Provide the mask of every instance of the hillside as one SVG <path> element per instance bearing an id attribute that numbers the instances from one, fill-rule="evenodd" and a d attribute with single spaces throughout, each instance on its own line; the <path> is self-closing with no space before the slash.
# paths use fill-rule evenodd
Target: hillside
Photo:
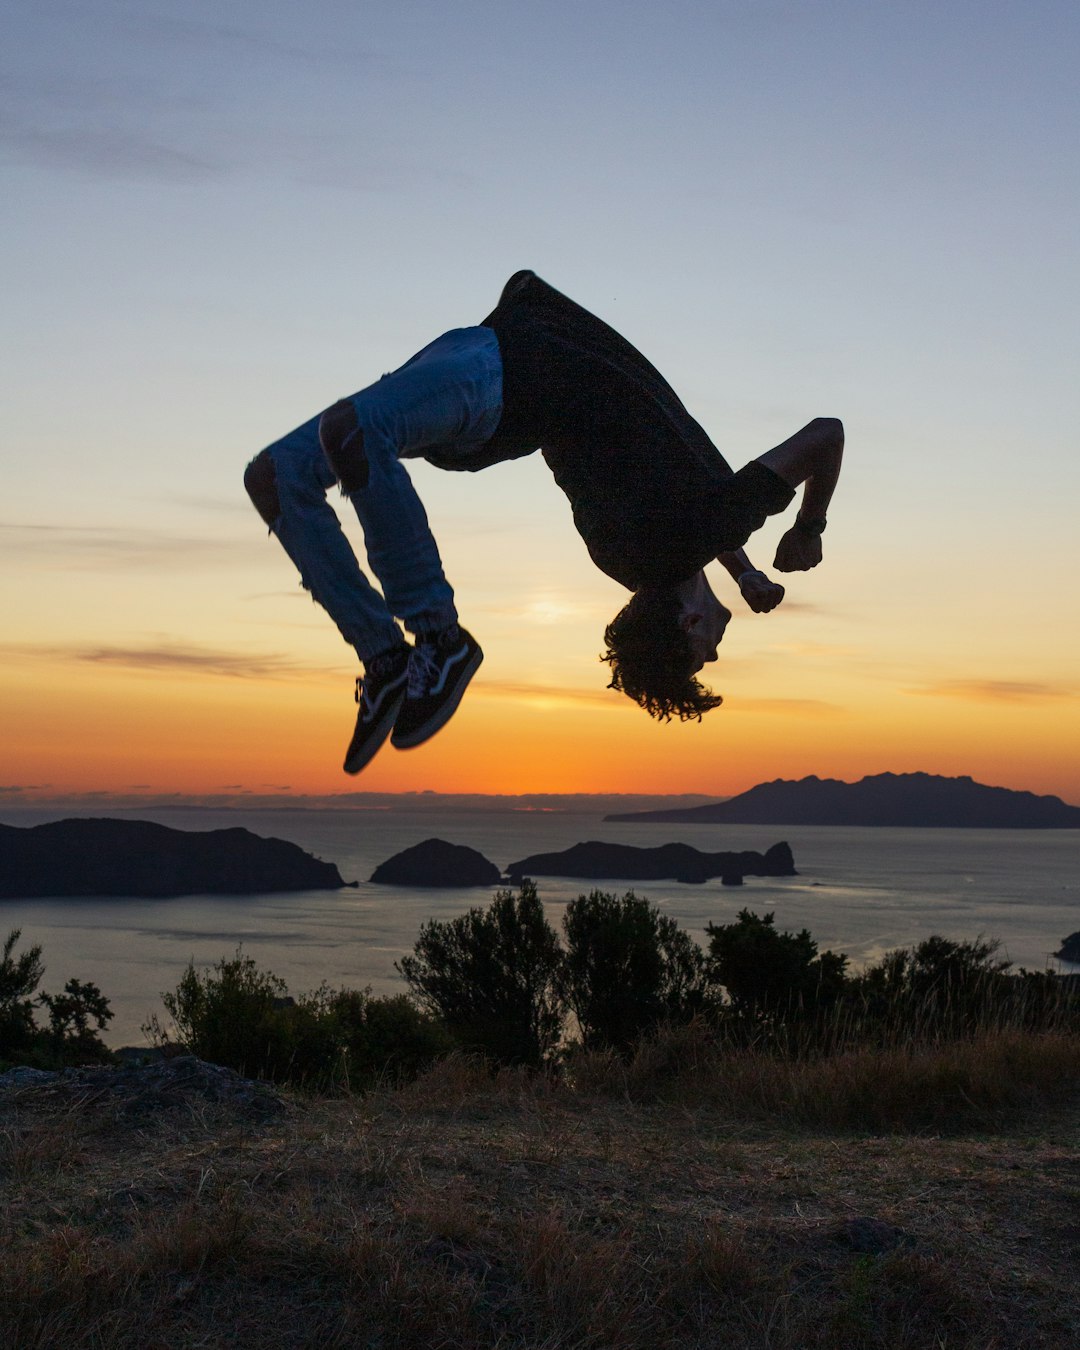
<path id="1" fill-rule="evenodd" d="M 188 1061 L 186 1079 L 170 1084 L 158 1075 L 129 1094 L 34 1083 L 0 1097 L 0 1174 L 6 1193 L 0 1220 L 0 1342 L 12 1350 L 109 1350 L 337 1347 L 593 1350 L 845 1350 L 1065 1350 L 1080 1324 L 1075 1188 L 1076 1094 L 1029 1096 L 1026 1110 L 985 1113 L 971 1129 L 806 1126 L 752 1106 L 747 1089 L 648 1088 L 638 1066 L 592 1065 L 592 1086 L 575 1091 L 555 1082 L 450 1060 L 412 1086 L 362 1099 L 286 1095 L 277 1111 L 232 1076 Z M 824 1103 L 846 1089 L 851 1066 L 816 1089 Z M 776 1078 L 784 1093 L 813 1066 Z"/>

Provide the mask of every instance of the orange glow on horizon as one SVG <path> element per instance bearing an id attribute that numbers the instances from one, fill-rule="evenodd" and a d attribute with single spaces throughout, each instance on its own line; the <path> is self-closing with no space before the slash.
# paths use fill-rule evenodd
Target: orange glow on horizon
<path id="1" fill-rule="evenodd" d="M 479 678 L 452 722 L 425 746 L 404 753 L 387 746 L 361 776 L 349 779 L 338 767 L 353 721 L 347 678 L 272 680 L 132 673 L 89 668 L 76 677 L 55 667 L 6 672 L 0 691 L 8 716 L 3 780 L 56 792 L 215 793 L 231 786 L 257 792 L 320 794 L 359 791 L 517 794 L 610 792 L 735 794 L 768 779 L 816 775 L 853 780 L 870 773 L 921 770 L 1080 800 L 1080 767 L 1060 755 L 1066 720 L 1076 723 L 1075 706 L 988 703 L 883 690 L 878 703 L 853 702 L 847 707 L 742 697 L 736 687 L 703 723 L 656 723 L 598 682 L 595 692 L 510 693 Z"/>

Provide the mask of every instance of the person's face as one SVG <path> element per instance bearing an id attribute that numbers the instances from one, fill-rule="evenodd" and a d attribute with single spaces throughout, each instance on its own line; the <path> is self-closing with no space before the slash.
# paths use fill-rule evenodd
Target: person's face
<path id="1" fill-rule="evenodd" d="M 696 674 L 704 665 L 717 659 L 719 646 L 732 613 L 716 598 L 702 572 L 686 586 L 682 599 L 679 620 L 680 626 L 688 637 L 694 663 L 692 673 Z"/>

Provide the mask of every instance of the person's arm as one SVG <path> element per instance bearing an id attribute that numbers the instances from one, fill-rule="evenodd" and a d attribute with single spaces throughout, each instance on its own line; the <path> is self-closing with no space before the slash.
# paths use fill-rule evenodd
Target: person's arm
<path id="1" fill-rule="evenodd" d="M 821 534 L 825 527 L 827 512 L 839 477 L 844 447 L 844 430 L 839 418 L 817 418 L 786 441 L 759 457 L 759 462 L 773 471 L 793 488 L 803 484 L 803 496 L 795 524 L 781 537 L 773 564 L 782 572 L 808 570 L 818 565 L 822 557 Z"/>
<path id="2" fill-rule="evenodd" d="M 783 599 L 785 591 L 783 586 L 774 582 L 763 572 L 754 567 L 744 550 L 740 549 L 719 554 L 718 560 L 736 582 L 744 599 L 751 610 L 756 613 L 766 613 L 775 608 Z"/>

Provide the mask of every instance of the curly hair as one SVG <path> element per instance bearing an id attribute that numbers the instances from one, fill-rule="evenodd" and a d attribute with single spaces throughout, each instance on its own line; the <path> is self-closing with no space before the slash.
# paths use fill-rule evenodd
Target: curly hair
<path id="1" fill-rule="evenodd" d="M 694 719 L 700 721 L 704 713 L 722 704 L 722 697 L 705 688 L 695 677 L 693 657 L 688 637 L 678 623 L 679 600 L 670 588 L 642 588 L 606 627 L 604 637 L 606 648 L 600 659 L 610 665 L 612 676 L 609 687 L 623 692 L 653 717 L 665 721 L 677 716 L 682 721 Z"/>

